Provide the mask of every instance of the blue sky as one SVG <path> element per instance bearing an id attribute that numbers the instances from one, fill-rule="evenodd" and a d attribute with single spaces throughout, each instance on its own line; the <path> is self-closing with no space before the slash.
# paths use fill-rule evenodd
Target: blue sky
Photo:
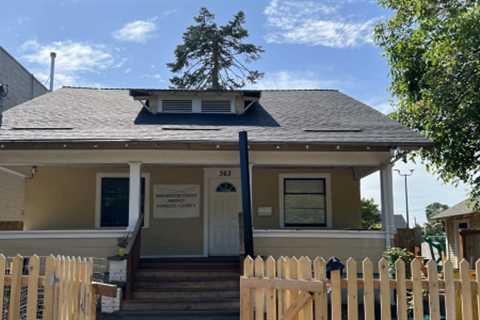
<path id="1" fill-rule="evenodd" d="M 391 111 L 390 105 L 388 67 L 380 49 L 373 44 L 371 31 L 375 23 L 388 17 L 388 13 L 371 0 L 305 1 L 282 0 L 246 1 L 193 1 L 101 0 L 28 1 L 16 0 L 3 7 L 0 22 L 0 44 L 16 57 L 42 81 L 47 82 L 49 53 L 53 49 L 58 53 L 57 63 L 56 85 L 104 86 L 113 87 L 167 87 L 170 74 L 164 64 L 173 61 L 173 52 L 187 26 L 191 24 L 200 7 L 205 6 L 215 13 L 219 23 L 225 22 L 240 9 L 246 13 L 250 41 L 264 47 L 266 53 L 252 66 L 266 73 L 265 77 L 257 84 L 257 88 L 336 88 L 385 113 Z M 457 188 L 441 184 L 420 165 L 409 163 L 397 165 L 403 170 L 414 168 L 415 172 L 410 181 L 411 213 L 417 216 L 419 222 L 424 221 L 424 206 L 436 200 L 451 205 L 465 198 L 467 188 L 462 185 Z M 378 177 L 373 175 L 363 180 L 362 191 L 364 195 L 378 200 Z M 394 184 L 396 213 L 404 213 L 403 180 L 395 176 Z"/>

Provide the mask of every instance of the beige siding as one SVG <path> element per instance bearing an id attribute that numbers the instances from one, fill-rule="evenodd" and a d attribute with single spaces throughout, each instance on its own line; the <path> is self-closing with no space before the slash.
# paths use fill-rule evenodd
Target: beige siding
<path id="1" fill-rule="evenodd" d="M 204 171 L 202 167 L 170 167 L 154 165 L 144 165 L 141 172 L 150 174 L 150 199 L 149 226 L 143 230 L 142 254 L 150 256 L 161 255 L 203 255 L 204 223 L 203 203 L 204 199 Z M 67 229 L 90 229 L 95 227 L 96 181 L 98 173 L 128 173 L 128 166 L 108 166 L 89 166 L 39 167 L 34 178 L 27 180 L 26 193 L 26 202 L 24 220 L 26 230 Z M 354 228 L 359 226 L 360 186 L 358 180 L 354 179 L 351 169 L 305 169 L 255 168 L 253 175 L 253 186 L 254 224 L 257 229 L 279 229 L 279 199 L 278 186 L 280 174 L 297 172 L 308 173 L 331 173 L 332 187 L 333 226 L 340 228 Z M 153 188 L 154 184 L 195 184 L 201 187 L 200 216 L 195 218 L 175 219 L 154 219 L 153 214 Z M 271 206 L 274 213 L 269 217 L 260 217 L 256 214 L 258 206 Z M 302 254 L 293 252 L 285 246 L 286 254 Z M 280 247 L 275 247 L 276 252 L 280 253 Z M 310 246 L 306 245 L 304 250 L 309 250 Z M 336 246 L 334 241 L 328 245 Z M 343 240 L 339 240 L 341 245 Z"/>
<path id="2" fill-rule="evenodd" d="M 265 256 L 271 255 L 275 257 L 284 256 L 308 256 L 313 258 L 320 255 L 326 259 L 333 256 L 337 257 L 344 261 L 350 257 L 360 260 L 367 257 L 376 261 L 380 258 L 385 249 L 385 239 L 361 239 L 351 238 L 347 239 L 327 238 L 301 238 L 279 237 L 271 237 L 267 238 L 255 238 L 255 247 L 256 253 Z"/>
<path id="3" fill-rule="evenodd" d="M 142 250 L 144 255 L 199 255 L 203 254 L 203 168 L 197 167 L 178 167 L 174 168 L 170 167 L 165 167 L 145 166 L 142 172 L 150 172 L 150 176 L 152 186 L 156 184 L 195 184 L 200 185 L 201 190 L 200 211 L 200 217 L 195 218 L 175 219 L 154 219 L 152 213 L 150 215 L 150 227 L 144 230 L 143 235 L 143 246 Z M 153 208 L 153 197 L 151 197 L 151 208 Z"/>
<path id="4" fill-rule="evenodd" d="M 0 221 L 19 221 L 23 219 L 24 202 L 25 186 L 25 180 L 18 176 L 2 171 L 0 171 Z"/>
<path id="5" fill-rule="evenodd" d="M 42 256 L 47 256 L 51 254 L 58 255 L 56 254 L 63 255 L 105 258 L 113 255 L 116 253 L 117 241 L 116 239 L 13 239 L 11 240 L 0 240 L 1 253 L 7 256 L 13 256 L 17 254 L 28 256 L 35 254 Z"/>
<path id="6" fill-rule="evenodd" d="M 333 228 L 359 228 L 361 219 L 360 214 L 360 181 L 354 178 L 352 169 L 335 169 L 303 168 L 299 169 L 263 168 L 254 168 L 252 181 L 253 185 L 253 216 L 255 228 L 260 229 L 276 229 L 280 227 L 280 217 L 279 206 L 280 202 L 279 185 L 279 176 L 283 174 L 302 173 L 331 174 L 332 225 Z M 258 207 L 272 207 L 272 215 L 267 217 L 258 215 Z"/>

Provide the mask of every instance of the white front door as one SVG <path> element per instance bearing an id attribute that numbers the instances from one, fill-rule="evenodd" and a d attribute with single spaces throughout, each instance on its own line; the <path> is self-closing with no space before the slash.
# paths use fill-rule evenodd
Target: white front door
<path id="1" fill-rule="evenodd" d="M 233 176 L 210 178 L 208 183 L 209 231 L 209 255 L 213 256 L 224 255 L 238 255 L 240 251 L 239 218 L 239 214 L 241 210 L 241 199 L 240 178 Z"/>

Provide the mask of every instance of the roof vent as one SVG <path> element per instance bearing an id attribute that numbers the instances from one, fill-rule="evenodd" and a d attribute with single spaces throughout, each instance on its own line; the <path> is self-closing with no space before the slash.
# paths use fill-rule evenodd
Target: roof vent
<path id="1" fill-rule="evenodd" d="M 162 108 L 163 112 L 176 113 L 191 113 L 192 111 L 192 101 L 190 100 L 163 100 L 162 103 Z"/>
<path id="2" fill-rule="evenodd" d="M 204 113 L 230 113 L 232 112 L 231 107 L 231 102 L 228 100 L 202 100 L 201 107 L 201 112 Z"/>

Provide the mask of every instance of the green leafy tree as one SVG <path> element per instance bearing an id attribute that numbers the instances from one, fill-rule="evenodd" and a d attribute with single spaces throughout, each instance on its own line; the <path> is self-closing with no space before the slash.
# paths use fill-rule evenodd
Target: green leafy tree
<path id="1" fill-rule="evenodd" d="M 448 205 L 437 202 L 434 202 L 426 206 L 425 210 L 425 214 L 428 221 L 431 221 L 434 216 L 443 211 L 449 208 L 449 206 Z"/>
<path id="2" fill-rule="evenodd" d="M 384 49 L 386 57 L 390 65 L 390 72 L 392 80 L 391 91 L 396 98 L 396 109 L 395 118 L 403 124 L 420 132 L 433 141 L 435 148 L 422 150 L 418 153 L 428 161 L 428 168 L 436 172 L 446 182 L 457 182 L 461 181 L 473 185 L 472 198 L 477 198 L 477 207 L 480 193 L 480 70 L 480 1 L 437 0 L 378 0 L 381 5 L 393 12 L 390 18 L 376 27 L 375 34 L 376 43 Z"/>
<path id="3" fill-rule="evenodd" d="M 381 221 L 380 211 L 378 206 L 373 199 L 361 199 L 361 205 L 360 209 L 361 215 L 361 224 L 362 228 L 378 230 L 382 228 Z"/>
<path id="4" fill-rule="evenodd" d="M 443 238 L 444 234 L 444 227 L 442 223 L 438 221 L 432 219 L 435 215 L 447 209 L 448 209 L 448 205 L 442 204 L 438 202 L 434 202 L 426 206 L 425 213 L 427 220 L 423 227 L 423 232 L 424 236 L 428 236 L 441 237 Z"/>
<path id="5" fill-rule="evenodd" d="M 172 72 L 178 74 L 169 80 L 176 88 L 199 89 L 233 89 L 245 86 L 246 82 L 254 83 L 264 75 L 258 71 L 247 68 L 247 63 L 258 59 L 263 51 L 261 47 L 243 41 L 248 37 L 248 32 L 244 27 L 245 15 L 241 10 L 226 24 L 220 27 L 216 24 L 214 14 L 205 8 L 201 8 L 199 15 L 194 18 L 196 24 L 189 27 L 183 35 L 183 43 L 177 46 L 175 53 L 176 61 L 166 64 Z"/>

